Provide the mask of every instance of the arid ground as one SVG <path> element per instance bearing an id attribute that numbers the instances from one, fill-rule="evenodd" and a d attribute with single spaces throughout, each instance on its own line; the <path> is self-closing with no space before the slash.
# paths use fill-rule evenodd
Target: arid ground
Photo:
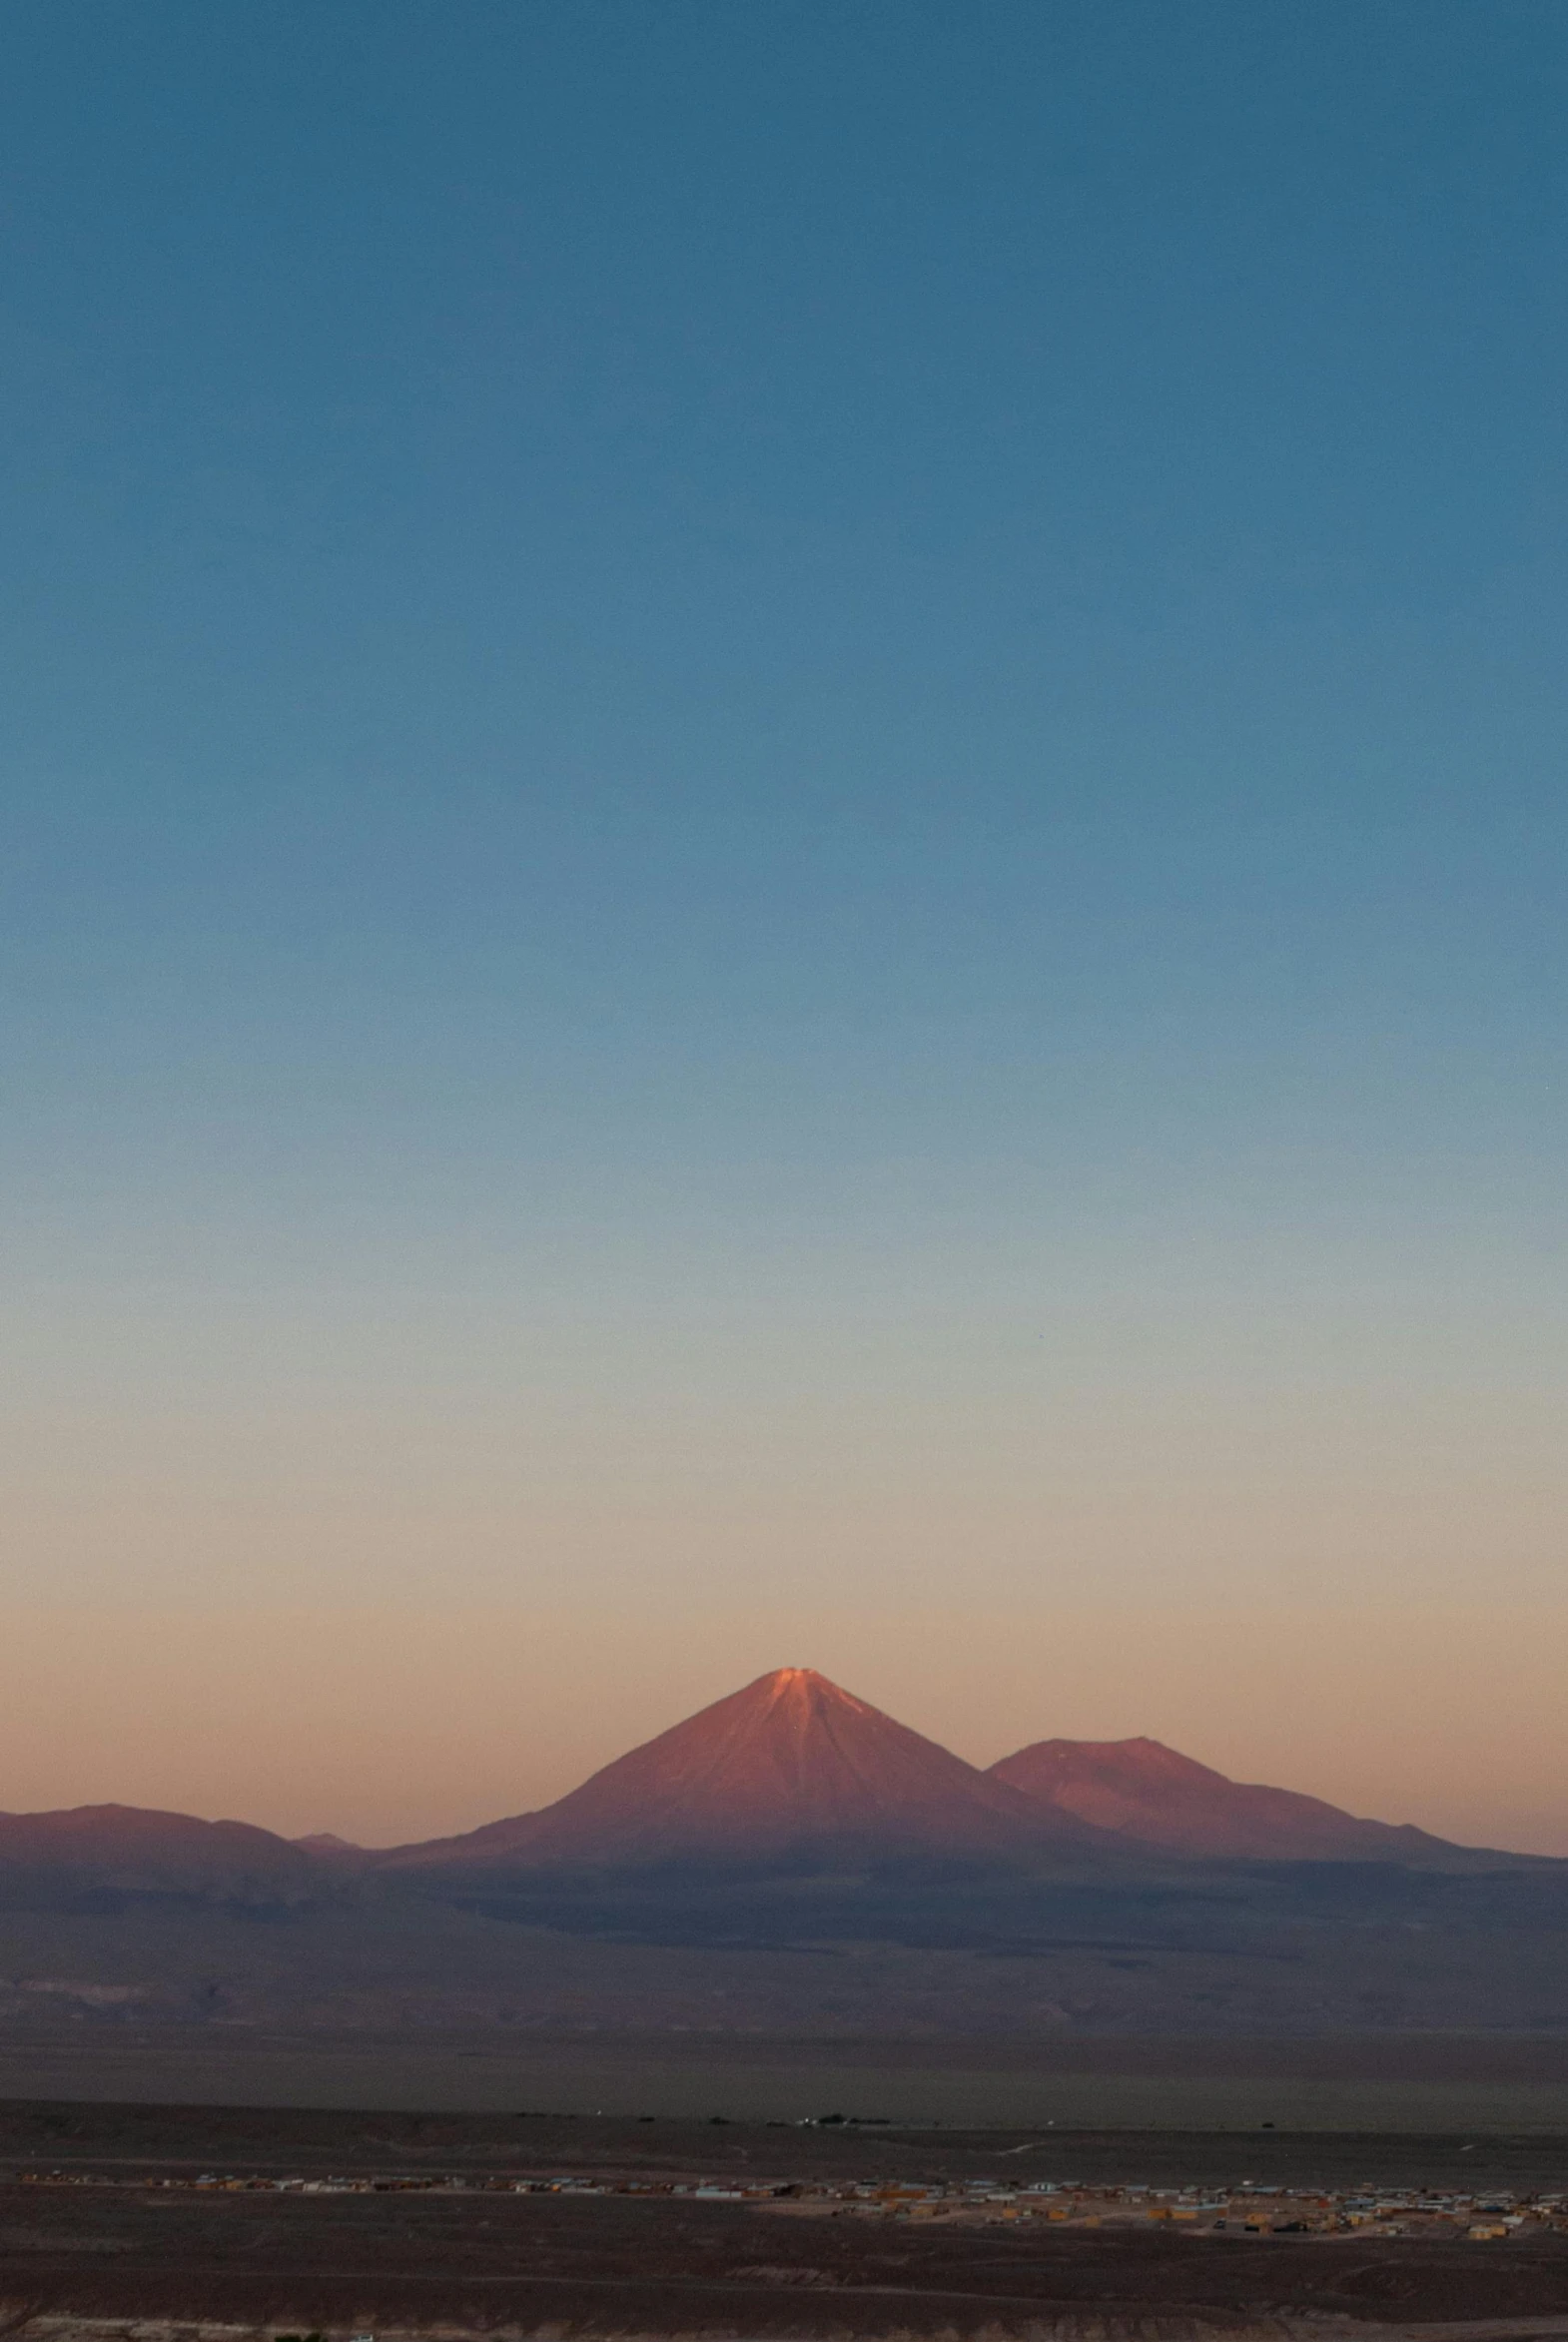
<path id="1" fill-rule="evenodd" d="M 796 2120 L 830 2110 L 915 2123 L 1161 2129 L 1443 2133 L 1455 2129 L 1568 2135 L 1568 2036 L 1499 2032 L 1151 2037 L 1017 2031 L 984 2035 L 753 2031 L 710 2026 L 650 2031 L 508 2027 L 282 2031 L 242 2024 L 140 2025 L 114 2009 L 0 2031 L 0 2097 L 275 2106 L 484 2110 Z"/>
<path id="2" fill-rule="evenodd" d="M 0 2289 L 11 2330 L 58 2342 L 119 2334 L 296 2333 L 629 2335 L 1176 2337 L 1213 2331 L 1303 2334 L 1386 2327 L 1568 2335 L 1568 2235 L 1543 2233 L 1485 2244 L 1355 2236 L 1184 2235 L 1166 2230 L 922 2226 L 828 2214 L 790 2218 L 752 2203 L 609 2195 L 193 2193 L 135 2183 L 198 2173 L 547 2175 L 707 2179 L 966 2180 L 1001 2170 L 1098 2182 L 1547 2188 L 1568 2176 L 1568 2138 L 1083 2132 L 1042 2140 L 1027 2132 L 827 2130 L 721 2122 L 41 2104 L 0 2106 Z M 39 2168 L 114 2184 L 30 2184 L 20 2175 Z"/>

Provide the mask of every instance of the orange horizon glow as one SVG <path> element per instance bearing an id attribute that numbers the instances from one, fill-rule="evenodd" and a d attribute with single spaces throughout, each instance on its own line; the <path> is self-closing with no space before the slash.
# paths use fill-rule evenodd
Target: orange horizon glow
<path id="1" fill-rule="evenodd" d="M 257 1823 L 291 1837 L 324 1830 L 373 1846 L 444 1835 L 552 1802 L 603 1764 L 765 1671 L 777 1650 L 820 1644 L 819 1672 L 981 1767 L 1034 1740 L 1156 1738 L 1229 1775 L 1312 1794 L 1360 1815 L 1524 1852 L 1568 1854 L 1568 1801 L 1554 1798 L 1564 1644 L 1547 1633 L 1522 1654 L 1506 1624 L 1485 1608 L 1416 1623 L 1397 1613 L 1240 1619 L 1185 1607 L 1136 1623 L 1077 1607 L 1020 1621 L 1006 1638 L 958 1613 L 921 1612 L 900 1623 L 896 1650 L 876 1617 L 826 1613 L 813 1634 L 796 1622 L 641 1622 L 616 1639 L 591 1617 L 472 1610 L 451 1614 L 270 1611 L 100 1618 L 42 1610 L 12 1617 L 0 1671 L 0 1803 L 12 1811 L 119 1802 Z"/>

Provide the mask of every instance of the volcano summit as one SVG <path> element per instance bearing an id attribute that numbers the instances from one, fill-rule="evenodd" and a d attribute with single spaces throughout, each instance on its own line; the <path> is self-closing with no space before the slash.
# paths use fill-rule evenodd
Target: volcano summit
<path id="1" fill-rule="evenodd" d="M 981 1771 L 808 1668 L 788 1668 L 769 1673 L 616 1760 L 549 1808 L 495 1823 L 454 1839 L 398 1850 L 387 1860 L 399 1866 L 441 1862 L 596 1868 L 706 1859 L 945 1853 L 1033 1856 L 1118 1846 L 1114 1835 Z"/>

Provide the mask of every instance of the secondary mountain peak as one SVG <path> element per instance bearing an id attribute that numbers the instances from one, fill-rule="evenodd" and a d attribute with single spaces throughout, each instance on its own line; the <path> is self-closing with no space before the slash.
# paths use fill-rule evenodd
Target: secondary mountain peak
<path id="1" fill-rule="evenodd" d="M 1241 1784 L 1151 1738 L 1101 1743 L 1051 1739 L 1031 1745 L 992 1767 L 992 1776 L 1059 1810 L 1137 1843 L 1191 1856 L 1271 1860 L 1464 1861 L 1467 1852 L 1413 1828 L 1363 1820 L 1315 1798 L 1258 1784 Z"/>
<path id="2" fill-rule="evenodd" d="M 401 1850 L 399 1860 L 516 1860 L 545 1864 L 632 1864 L 707 1857 L 730 1859 L 814 1850 L 1027 1852 L 1093 1844 L 1100 1835 L 1064 1813 L 1048 1816 L 1022 1792 L 985 1774 L 808 1667 L 773 1670 L 614 1761 L 553 1806 L 431 1847 Z"/>

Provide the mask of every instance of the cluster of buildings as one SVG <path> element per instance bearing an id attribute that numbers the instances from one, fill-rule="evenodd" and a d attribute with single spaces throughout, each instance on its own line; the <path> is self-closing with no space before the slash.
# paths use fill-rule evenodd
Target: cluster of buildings
<path id="1" fill-rule="evenodd" d="M 1049 2182 L 1012 2186 L 977 2180 L 926 2186 L 906 2184 L 800 2189 L 792 2209 L 846 2211 L 920 2221 L 979 2223 L 1047 2222 L 1077 2229 L 1169 2223 L 1174 2232 L 1245 2236 L 1266 2234 L 1462 2237 L 1474 2241 L 1496 2241 L 1521 2231 L 1568 2233 L 1568 2191 L 1522 2195 L 1470 2194 L 1431 2191 L 1299 2189 L 1246 2183 L 1224 2190 Z"/>
<path id="2" fill-rule="evenodd" d="M 1393 2189 L 1357 2190 L 1300 2189 L 1246 2182 L 1228 2191 L 1049 2181 L 1012 2185 L 989 2179 L 920 2183 L 905 2181 L 726 2181 L 590 2176 L 446 2176 L 395 2174 L 315 2177 L 235 2173 L 127 2178 L 34 2169 L 17 2175 L 23 2185 L 129 2187 L 198 2192 L 265 2192 L 306 2194 L 408 2192 L 544 2194 L 579 2197 L 630 2197 L 737 2203 L 794 2216 L 845 2216 L 968 2225 L 1046 2223 L 1077 2229 L 1168 2223 L 1174 2232 L 1249 2236 L 1277 2234 L 1450 2238 L 1489 2243 L 1523 2233 L 1568 2232 L 1568 2190 L 1517 2195 Z"/>

